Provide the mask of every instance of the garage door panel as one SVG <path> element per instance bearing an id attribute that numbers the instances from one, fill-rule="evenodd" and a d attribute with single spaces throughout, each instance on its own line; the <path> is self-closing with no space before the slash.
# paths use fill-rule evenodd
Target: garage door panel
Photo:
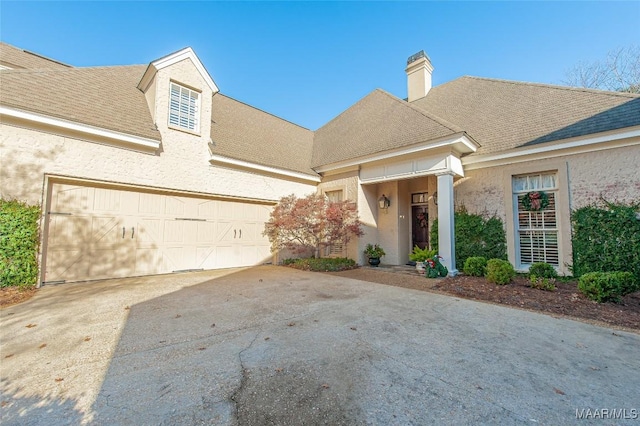
<path id="1" fill-rule="evenodd" d="M 166 197 L 164 214 L 168 216 L 180 217 L 184 217 L 185 213 L 185 202 L 181 199 L 177 197 L 168 196 Z"/>
<path id="2" fill-rule="evenodd" d="M 175 246 L 173 247 L 166 247 L 163 249 L 164 259 L 166 267 L 169 271 L 175 271 L 185 269 L 182 264 L 183 250 L 182 246 Z"/>
<path id="3" fill-rule="evenodd" d="M 213 222 L 197 222 L 197 232 L 196 241 L 200 244 L 204 243 L 208 243 L 212 245 L 215 244 L 216 238 L 216 224 Z"/>
<path id="4" fill-rule="evenodd" d="M 159 194 L 141 193 L 139 195 L 139 200 L 137 208 L 137 212 L 141 214 L 146 215 L 156 216 L 163 215 L 166 209 L 165 202 L 166 204 L 166 197 Z"/>
<path id="5" fill-rule="evenodd" d="M 84 255 L 81 250 L 75 249 L 61 249 L 57 251 L 55 256 L 50 256 L 47 261 L 46 272 L 47 279 L 51 281 L 65 280 L 66 272 L 82 259 Z"/>
<path id="6" fill-rule="evenodd" d="M 256 239 L 257 225 L 258 224 L 252 223 L 247 223 L 242 226 L 243 233 L 242 231 L 242 243 L 245 244 L 254 243 Z"/>
<path id="7" fill-rule="evenodd" d="M 226 268 L 238 265 L 238 259 L 239 257 L 235 247 L 231 245 L 226 246 L 216 246 L 216 268 Z"/>
<path id="8" fill-rule="evenodd" d="M 91 218 L 90 217 L 92 230 L 90 238 L 90 244 L 103 245 L 107 245 L 111 246 L 120 243 L 120 240 L 124 238 L 123 235 L 127 232 L 122 232 L 122 228 L 124 227 L 123 221 L 119 218 L 113 217 L 95 217 Z"/>
<path id="9" fill-rule="evenodd" d="M 135 221 L 136 225 L 135 225 L 137 236 L 137 245 L 147 247 L 150 245 L 157 247 L 159 242 L 163 240 L 164 220 L 160 219 L 154 219 L 142 218 Z"/>
<path id="10" fill-rule="evenodd" d="M 257 247 L 251 246 L 242 246 L 241 249 L 241 258 L 242 266 L 247 266 L 255 264 L 258 262 L 258 256 Z"/>
<path id="11" fill-rule="evenodd" d="M 167 264 L 164 258 L 163 251 L 157 248 L 137 248 L 135 254 L 135 272 L 138 274 L 150 274 L 167 273 L 172 271 Z"/>
<path id="12" fill-rule="evenodd" d="M 209 201 L 199 201 L 197 208 L 197 217 L 202 219 L 213 220 L 217 219 L 218 205 L 218 201 L 211 200 Z"/>
<path id="13" fill-rule="evenodd" d="M 49 228 L 49 244 L 55 246 L 63 247 L 64 246 L 71 246 L 75 245 L 76 241 L 74 237 L 77 234 L 82 231 L 82 225 L 77 223 L 78 219 L 77 217 L 67 216 L 54 216 L 50 215 Z"/>
<path id="14" fill-rule="evenodd" d="M 196 248 L 197 265 L 196 268 L 199 269 L 212 269 L 216 268 L 215 246 L 208 246 L 204 247 L 202 246 Z"/>
<path id="15" fill-rule="evenodd" d="M 173 243 L 182 242 L 184 233 L 185 221 L 165 220 L 164 225 L 164 236 L 162 241 L 166 243 Z"/>
<path id="16" fill-rule="evenodd" d="M 78 187 L 66 185 L 56 185 L 52 194 L 51 211 L 56 212 L 76 213 L 79 214 L 84 212 L 93 211 L 93 206 L 94 188 Z"/>
<path id="17" fill-rule="evenodd" d="M 261 234 L 272 208 L 264 205 L 135 191 L 131 189 L 119 189 L 54 183 L 51 187 L 50 212 L 47 216 L 48 232 L 46 242 L 45 281 L 77 281 L 172 272 L 178 270 L 224 268 L 257 264 L 271 258 L 268 241 Z"/>
<path id="18" fill-rule="evenodd" d="M 219 221 L 217 225 L 217 239 L 216 237 L 217 242 L 229 243 L 234 240 L 234 234 L 233 223 L 224 221 Z"/>
<path id="19" fill-rule="evenodd" d="M 100 279 L 114 277 L 125 277 L 130 275 L 134 265 L 135 251 L 132 244 L 127 244 L 116 249 L 106 248 L 97 248 L 90 251 L 87 256 L 84 256 L 79 265 L 79 273 L 73 279 L 81 279 L 86 276 L 89 279 Z"/>

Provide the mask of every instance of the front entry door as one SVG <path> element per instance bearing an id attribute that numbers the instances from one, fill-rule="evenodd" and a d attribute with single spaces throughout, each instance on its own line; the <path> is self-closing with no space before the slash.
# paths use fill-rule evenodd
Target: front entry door
<path id="1" fill-rule="evenodd" d="M 423 249 L 429 247 L 428 216 L 428 209 L 427 205 L 414 205 L 412 208 L 412 247 L 417 246 Z"/>

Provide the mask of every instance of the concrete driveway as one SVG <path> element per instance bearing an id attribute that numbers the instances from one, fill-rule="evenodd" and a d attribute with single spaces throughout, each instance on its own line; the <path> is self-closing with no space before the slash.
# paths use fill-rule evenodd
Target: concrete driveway
<path id="1" fill-rule="evenodd" d="M 31 301 L 1 310 L 1 405 L 3 425 L 120 424 L 237 424 L 241 425 L 362 424 L 396 425 L 455 424 L 637 424 L 640 407 L 640 336 L 549 316 L 428 293 L 278 267 L 260 267 L 242 270 L 216 271 L 44 287 Z M 576 419 L 577 410 L 580 415 L 600 418 Z M 603 422 L 601 409 L 609 410 Z"/>

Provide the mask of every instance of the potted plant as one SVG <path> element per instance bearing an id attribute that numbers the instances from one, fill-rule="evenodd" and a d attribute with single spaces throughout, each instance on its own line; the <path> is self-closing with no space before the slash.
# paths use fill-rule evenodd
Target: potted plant
<path id="1" fill-rule="evenodd" d="M 432 258 L 437 254 L 437 250 L 430 250 L 426 247 L 423 249 L 416 245 L 413 249 L 409 256 L 410 260 L 416 263 L 416 268 L 418 272 L 423 273 L 425 270 L 425 260 Z"/>
<path id="2" fill-rule="evenodd" d="M 373 266 L 378 266 L 380 263 L 380 258 L 385 255 L 384 249 L 377 244 L 373 245 L 368 243 L 364 251 L 364 252 L 368 259 L 369 264 Z"/>

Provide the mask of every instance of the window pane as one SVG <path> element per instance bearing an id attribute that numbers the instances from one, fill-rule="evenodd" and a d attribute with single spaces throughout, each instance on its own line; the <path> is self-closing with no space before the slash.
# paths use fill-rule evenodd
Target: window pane
<path id="1" fill-rule="evenodd" d="M 325 192 L 325 197 L 326 195 L 329 201 L 330 202 L 338 202 L 343 200 L 343 191 L 341 190 L 338 190 L 334 191 L 329 191 Z"/>
<path id="2" fill-rule="evenodd" d="M 555 175 L 544 175 L 543 178 L 543 188 L 550 189 L 552 189 L 556 187 L 556 182 Z"/>
<path id="3" fill-rule="evenodd" d="M 169 121 L 170 125 L 178 126 L 190 130 L 197 130 L 198 126 L 199 97 L 199 93 L 176 84 L 172 83 L 170 88 Z"/>
<path id="4" fill-rule="evenodd" d="M 512 181 L 514 196 L 514 202 L 517 206 L 517 213 L 515 218 L 517 234 L 518 252 L 518 266 L 527 266 L 536 262 L 545 262 L 557 266 L 559 265 L 558 236 L 556 206 L 556 174 L 535 174 L 526 176 L 513 176 Z M 529 191 L 544 191 L 548 199 L 548 204 L 544 209 L 536 210 L 526 210 L 522 202 Z"/>

